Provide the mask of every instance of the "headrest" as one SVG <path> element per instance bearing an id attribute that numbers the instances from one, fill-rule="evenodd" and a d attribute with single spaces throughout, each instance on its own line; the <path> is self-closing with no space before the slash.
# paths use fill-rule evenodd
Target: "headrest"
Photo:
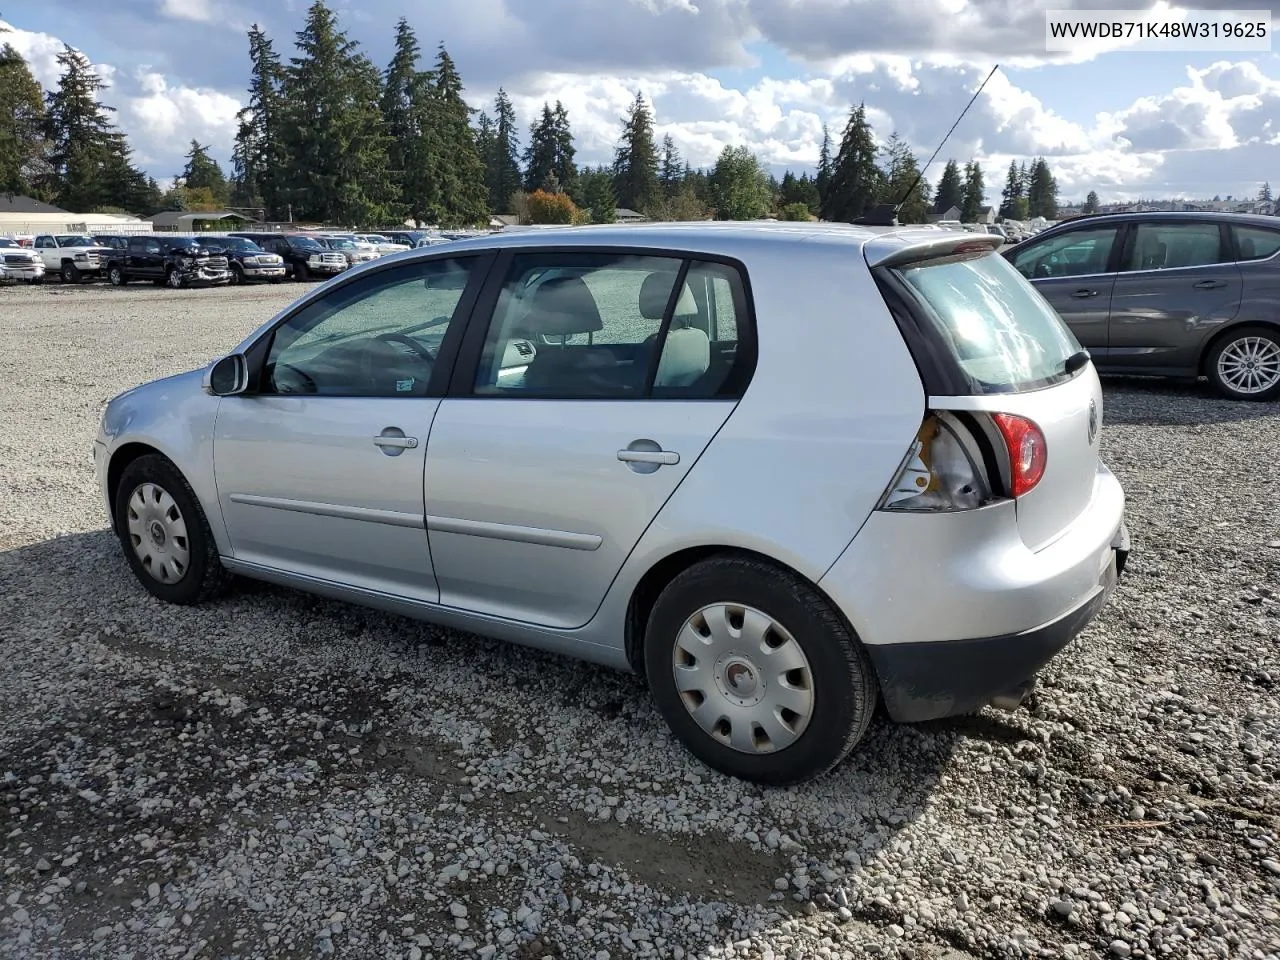
<path id="1" fill-rule="evenodd" d="M 567 336 L 583 333 L 592 333 L 602 330 L 603 326 L 598 307 L 587 285 L 580 277 L 568 276 L 549 279 L 538 287 L 531 298 L 529 310 L 523 326 L 535 335 L 552 336 Z"/>
<path id="2" fill-rule="evenodd" d="M 695 327 L 669 330 L 660 359 L 654 382 L 655 387 L 680 387 L 689 386 L 701 377 L 710 368 L 710 342 L 706 333 Z"/>
<path id="3" fill-rule="evenodd" d="M 639 309 L 642 318 L 659 320 L 663 318 L 676 276 L 675 272 L 657 271 L 648 275 L 643 282 L 639 294 Z M 684 316 L 697 315 L 698 310 L 697 304 L 689 287 L 685 284 L 676 305 L 674 316 Z"/>

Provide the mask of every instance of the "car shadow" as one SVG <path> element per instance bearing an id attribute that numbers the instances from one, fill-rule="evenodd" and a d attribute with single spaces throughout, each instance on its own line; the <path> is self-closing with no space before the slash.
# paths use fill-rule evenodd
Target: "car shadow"
<path id="1" fill-rule="evenodd" d="M 1104 394 L 1106 423 L 1155 426 L 1217 424 L 1274 418 L 1280 414 L 1280 401 L 1235 401 L 1219 397 L 1205 381 L 1181 382 L 1166 379 L 1105 375 L 1102 379 Z"/>
<path id="2" fill-rule="evenodd" d="M 21 779 L 56 776 L 93 788 L 96 757 L 129 755 L 180 801 L 165 812 L 171 855 L 214 869 L 217 853 L 237 840 L 246 794 L 273 777 L 266 765 L 309 771 L 306 793 L 261 797 L 259 819 L 305 820 L 313 803 L 346 803 L 344 792 L 380 791 L 396 815 L 424 815 L 461 832 L 506 830 L 543 838 L 517 883 L 460 889 L 475 917 L 496 909 L 513 912 L 532 891 L 541 858 L 561 850 L 556 896 L 545 904 L 538 940 L 547 953 L 573 953 L 574 899 L 601 901 L 601 875 L 641 892 L 669 916 L 651 934 L 694 950 L 775 932 L 796 913 L 860 932 L 864 945 L 880 942 L 909 906 L 880 897 L 882 854 L 909 830 L 919 846 L 940 806 L 933 795 L 956 771 L 953 753 L 965 738 L 999 747 L 1027 736 L 999 714 L 900 727 L 878 715 L 862 744 L 834 772 L 804 785 L 774 790 L 724 778 L 699 764 L 668 734 L 639 677 L 241 578 L 224 597 L 199 607 L 166 606 L 135 581 L 114 537 L 103 529 L 0 551 L 0 622 L 10 623 L 9 670 L 0 687 L 0 719 L 14 748 L 6 766 Z M 155 808 L 125 795 L 112 817 L 67 814 L 33 798 L 17 802 L 25 819 L 21 840 L 0 839 L 0 861 L 35 861 L 30 851 L 57 851 L 73 834 L 95 851 L 94 863 L 121 876 L 108 898 L 81 897 L 69 929 L 91 931 L 125 918 L 153 878 L 125 849 Z M 251 889 L 211 900 L 192 926 L 218 941 L 219 930 L 288 921 L 287 899 L 278 911 L 246 908 Z M 973 944 L 941 919 L 922 930 L 926 941 L 960 951 Z M 400 923 L 366 911 L 370 937 L 395 936 Z M 168 880 L 184 898 L 203 873 L 195 868 Z M 49 876 L 24 867 L 14 882 L 36 892 Z M 956 839 L 952 869 L 983 857 Z M 716 934 L 692 943 L 682 914 Z M 209 742 L 226 763 L 210 763 Z M 397 910 L 413 909 L 400 890 Z"/>

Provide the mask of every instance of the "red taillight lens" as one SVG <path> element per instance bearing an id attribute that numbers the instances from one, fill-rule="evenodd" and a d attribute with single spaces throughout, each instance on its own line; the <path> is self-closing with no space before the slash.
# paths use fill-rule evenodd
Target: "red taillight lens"
<path id="1" fill-rule="evenodd" d="M 1043 477 L 1047 462 L 1047 444 L 1043 433 L 1033 421 L 1017 415 L 996 412 L 992 417 L 1003 437 L 1009 457 L 1011 474 L 1011 493 L 1016 498 L 1032 490 Z"/>

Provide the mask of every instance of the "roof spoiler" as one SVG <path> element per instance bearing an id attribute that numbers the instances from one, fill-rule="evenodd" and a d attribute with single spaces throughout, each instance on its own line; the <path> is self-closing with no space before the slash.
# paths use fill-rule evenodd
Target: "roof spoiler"
<path id="1" fill-rule="evenodd" d="M 867 242 L 863 250 L 869 267 L 891 267 L 913 262 L 967 253 L 995 251 L 1005 239 L 995 234 L 944 232 L 928 234 L 922 233 L 898 233 L 881 236 Z"/>

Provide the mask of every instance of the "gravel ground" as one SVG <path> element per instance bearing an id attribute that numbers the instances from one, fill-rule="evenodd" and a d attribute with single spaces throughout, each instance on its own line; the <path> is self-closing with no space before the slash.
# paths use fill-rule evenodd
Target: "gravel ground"
<path id="1" fill-rule="evenodd" d="M 1108 382 L 1104 447 L 1129 492 L 1134 553 L 1119 591 L 1100 619 L 1048 670 L 1032 708 L 902 728 L 879 719 L 856 754 L 834 774 L 799 789 L 763 790 L 708 773 L 673 743 L 638 681 L 628 676 L 271 587 L 246 583 L 221 602 L 193 610 L 161 605 L 135 582 L 109 533 L 92 477 L 90 443 L 103 402 L 131 384 L 203 364 L 299 294 L 300 286 L 191 291 L 52 286 L 0 289 L 0 957 L 152 957 L 908 957 L 924 960 L 1019 957 L 1280 957 L 1280 674 L 1279 409 L 1211 400 L 1201 388 Z"/>

